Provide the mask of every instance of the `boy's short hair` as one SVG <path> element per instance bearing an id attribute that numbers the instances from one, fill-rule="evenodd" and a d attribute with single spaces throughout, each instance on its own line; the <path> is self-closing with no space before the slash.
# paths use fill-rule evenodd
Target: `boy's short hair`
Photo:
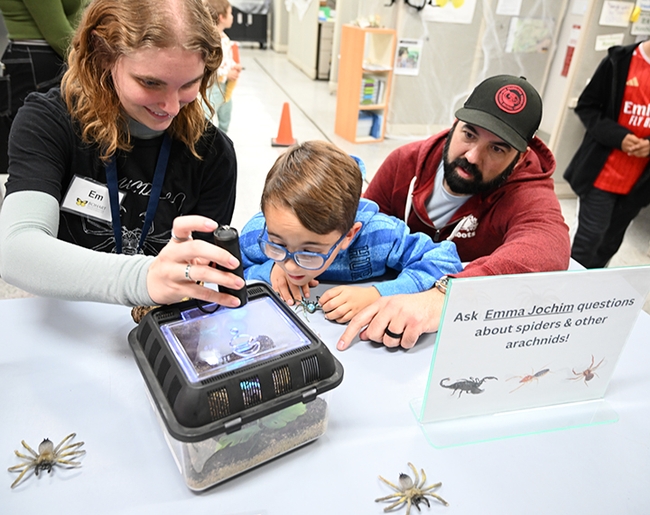
<path id="1" fill-rule="evenodd" d="M 355 160 L 332 144 L 322 141 L 309 141 L 291 147 L 277 159 L 267 176 L 261 202 L 262 212 L 269 206 L 290 209 L 305 228 L 317 234 L 328 234 L 336 230 L 345 233 L 353 226 L 362 190 L 362 174 Z"/>
<path id="2" fill-rule="evenodd" d="M 231 6 L 230 2 L 227 0 L 204 0 L 205 4 L 209 11 L 215 22 L 215 23 L 219 23 L 219 16 L 226 16 L 228 11 Z"/>

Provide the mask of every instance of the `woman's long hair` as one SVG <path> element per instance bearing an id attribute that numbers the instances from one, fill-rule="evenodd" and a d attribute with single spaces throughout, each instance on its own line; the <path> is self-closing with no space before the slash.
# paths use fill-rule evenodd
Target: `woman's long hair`
<path id="1" fill-rule="evenodd" d="M 173 120 L 168 130 L 172 138 L 183 141 L 197 158 L 195 146 L 205 130 L 207 122 L 201 100 L 209 106 L 206 92 L 216 78 L 216 72 L 222 60 L 222 53 L 219 35 L 210 15 L 201 0 L 94 0 L 86 9 L 73 39 L 68 59 L 68 69 L 62 80 L 62 94 L 71 115 L 80 125 L 83 142 L 99 145 L 102 160 L 108 160 L 118 149 L 131 150 L 126 115 L 122 108 L 113 81 L 111 71 L 119 57 L 143 48 L 179 48 L 200 53 L 206 65 L 197 99 L 184 106 Z"/>

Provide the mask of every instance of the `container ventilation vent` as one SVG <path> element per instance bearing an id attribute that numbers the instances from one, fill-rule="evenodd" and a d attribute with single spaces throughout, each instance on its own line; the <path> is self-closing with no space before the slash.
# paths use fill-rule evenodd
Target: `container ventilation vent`
<path id="1" fill-rule="evenodd" d="M 178 314 L 174 311 L 173 310 L 169 311 L 166 311 L 158 312 L 154 314 L 155 319 L 158 323 L 162 323 L 171 320 L 175 320 L 178 318 Z"/>
<path id="2" fill-rule="evenodd" d="M 306 358 L 301 361 L 303 376 L 305 384 L 309 384 L 316 381 L 320 380 L 320 375 L 319 364 L 317 356 L 313 355 Z"/>
<path id="3" fill-rule="evenodd" d="M 291 391 L 292 387 L 290 369 L 288 365 L 272 370 L 272 377 L 274 389 L 276 396 L 282 395 Z"/>
<path id="4" fill-rule="evenodd" d="M 252 297 L 256 295 L 260 295 L 265 293 L 265 289 L 259 286 L 249 286 L 248 289 L 248 295 Z"/>
<path id="5" fill-rule="evenodd" d="M 174 376 L 171 382 L 169 389 L 167 393 L 167 398 L 170 405 L 173 406 L 180 391 L 182 386 L 180 382 L 176 376 Z"/>
<path id="6" fill-rule="evenodd" d="M 152 331 L 152 328 L 150 324 L 147 324 L 142 327 L 141 333 L 139 337 L 139 341 L 141 345 L 144 345 L 147 341 Z"/>
<path id="7" fill-rule="evenodd" d="M 255 376 L 240 381 L 240 389 L 241 387 L 244 403 L 245 408 L 258 404 L 262 402 L 262 392 L 259 378 Z"/>
<path id="8" fill-rule="evenodd" d="M 153 368 L 155 362 L 161 349 L 161 347 L 158 339 L 154 339 L 149 350 L 147 357 L 148 361 L 152 367 Z"/>
<path id="9" fill-rule="evenodd" d="M 222 389 L 214 390 L 208 393 L 208 401 L 210 413 L 213 420 L 217 420 L 230 414 L 230 407 L 228 395 L 226 388 L 220 388 Z"/>
<path id="10" fill-rule="evenodd" d="M 165 377 L 170 368 L 170 363 L 166 356 L 163 356 L 160 365 L 156 374 L 158 380 L 160 385 L 164 384 Z"/>

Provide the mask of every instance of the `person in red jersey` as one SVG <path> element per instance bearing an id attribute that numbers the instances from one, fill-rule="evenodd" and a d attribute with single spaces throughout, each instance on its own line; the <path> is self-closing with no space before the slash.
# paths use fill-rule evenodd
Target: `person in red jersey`
<path id="1" fill-rule="evenodd" d="M 650 78 L 650 40 L 639 44 L 611 47 L 606 58 L 602 60 L 589 83 L 580 96 L 575 111 L 586 128 L 584 139 L 564 173 L 565 178 L 579 197 L 578 227 L 573 242 L 571 256 L 587 268 L 604 268 L 620 247 L 627 228 L 643 207 L 650 203 Z"/>

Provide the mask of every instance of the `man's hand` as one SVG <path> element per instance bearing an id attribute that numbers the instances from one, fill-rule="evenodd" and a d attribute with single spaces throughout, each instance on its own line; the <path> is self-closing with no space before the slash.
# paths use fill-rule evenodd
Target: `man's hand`
<path id="1" fill-rule="evenodd" d="M 388 347 L 394 347 L 401 346 L 407 349 L 414 346 L 421 334 L 438 331 L 445 296 L 438 290 L 434 288 L 427 291 L 415 294 L 406 294 L 382 297 L 363 310 L 351 320 L 337 345 L 338 350 L 344 350 L 348 348 L 354 338 L 358 333 L 362 340 L 369 340 L 382 343 Z"/>
<path id="2" fill-rule="evenodd" d="M 325 313 L 325 318 L 340 323 L 346 323 L 350 320 L 363 309 L 370 305 L 381 297 L 378 290 L 373 286 L 369 287 L 349 286 L 337 286 L 326 291 L 319 299 L 319 301 Z"/>

